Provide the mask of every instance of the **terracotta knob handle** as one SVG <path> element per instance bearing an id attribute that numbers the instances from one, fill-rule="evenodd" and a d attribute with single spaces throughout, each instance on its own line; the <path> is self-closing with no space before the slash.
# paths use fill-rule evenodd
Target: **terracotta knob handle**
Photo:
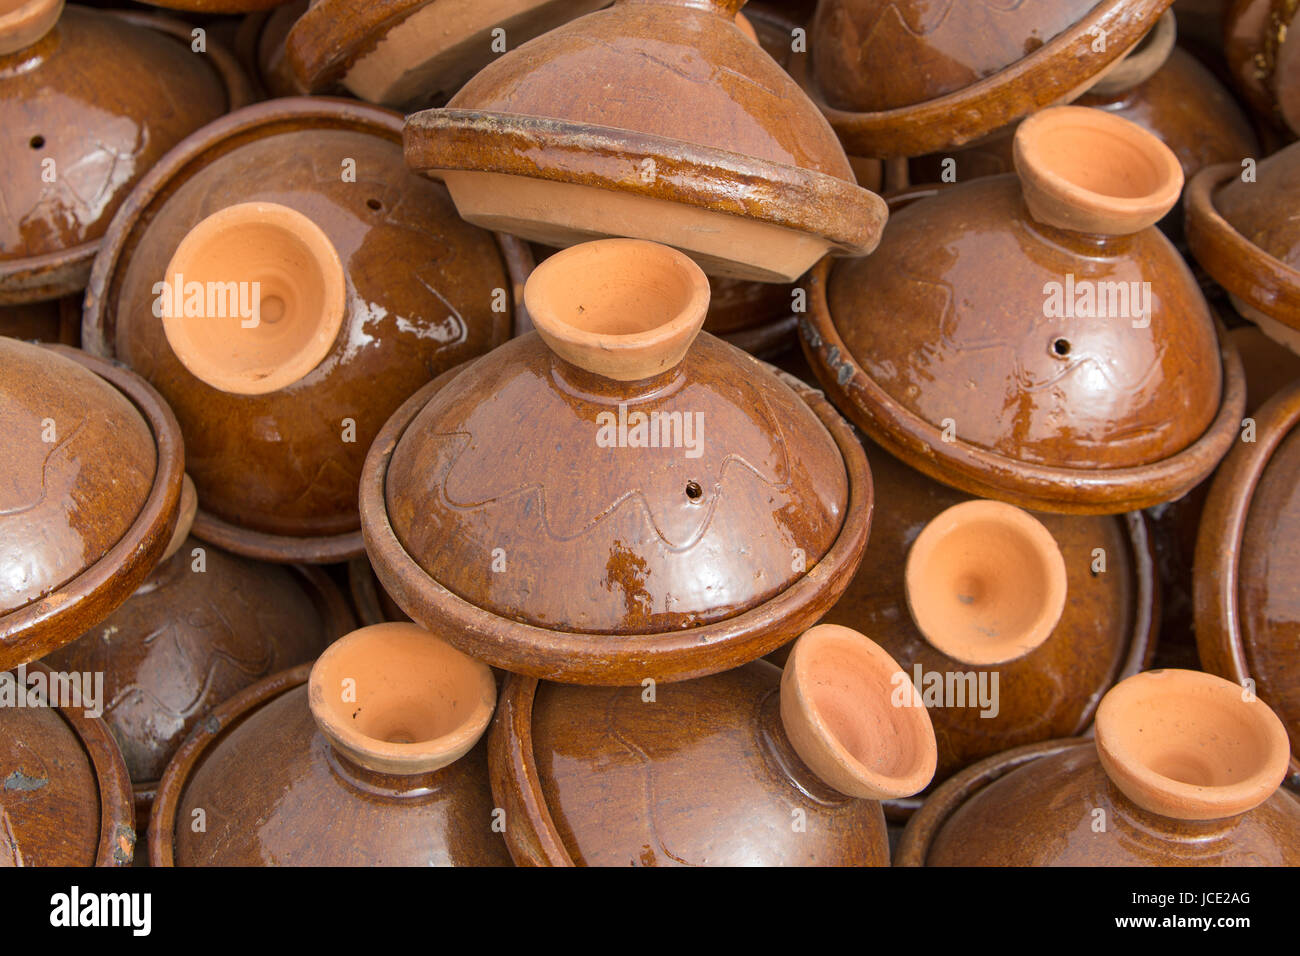
<path id="1" fill-rule="evenodd" d="M 328 647 L 313 666 L 309 680 L 309 706 L 320 730 L 335 748 L 358 765 L 377 772 L 404 775 L 428 773 L 447 766 L 471 750 L 488 727 L 496 702 L 495 680 L 490 668 L 457 650 L 442 639 L 412 623 L 384 623 L 355 630 Z"/>
<path id="2" fill-rule="evenodd" d="M 1177 34 L 1176 21 L 1173 8 L 1165 10 L 1148 33 L 1126 54 L 1109 67 L 1089 89 L 1087 94 L 1101 96 L 1111 96 L 1127 91 L 1149 79 L 1164 65 L 1174 48 Z"/>
<path id="3" fill-rule="evenodd" d="M 1100 762 L 1112 782 L 1130 800 L 1147 811 L 1169 818 L 1188 820 L 1222 819 L 1244 813 L 1264 802 L 1281 784 L 1287 772 L 1290 748 L 1284 724 L 1268 706 L 1237 684 L 1209 673 L 1173 669 L 1139 673 L 1119 683 L 1103 697 L 1096 716 L 1095 737 Z"/>
<path id="4" fill-rule="evenodd" d="M 190 533 L 197 513 L 197 495 L 195 486 L 189 475 L 185 472 L 182 479 L 182 488 L 176 527 L 159 564 L 165 563 L 178 551 Z"/>
<path id="5" fill-rule="evenodd" d="M 934 648 L 956 660 L 980 667 L 1020 658 L 1044 642 L 1054 629 L 1066 604 L 1067 578 L 1064 560 L 1053 536 L 1036 518 L 1020 508 L 997 501 L 973 500 L 953 506 L 931 520 L 913 543 L 906 562 L 905 587 L 909 610 L 918 629 Z"/>
<path id="6" fill-rule="evenodd" d="M 305 377 L 329 354 L 344 320 L 347 281 L 339 257 L 328 237 L 312 220 L 291 208 L 274 203 L 252 202 L 229 206 L 200 221 L 180 242 L 161 281 L 154 288 L 156 304 L 170 347 L 191 373 L 216 389 L 239 394 L 263 394 L 281 389 Z"/>
<path id="7" fill-rule="evenodd" d="M 16 52 L 27 48 L 39 40 L 54 27 L 63 10 L 64 0 L 0 0 L 0 56 Z"/>
<path id="8" fill-rule="evenodd" d="M 785 666 L 780 686 L 780 712 L 785 733 L 801 759 L 826 784 L 847 795 L 870 799 L 894 799 L 918 793 L 931 783 L 937 764 L 937 746 L 930 717 L 910 678 L 888 653 L 856 630 L 824 623 L 810 629 L 797 640 Z"/>
<path id="9" fill-rule="evenodd" d="M 1179 202 L 1183 181 L 1182 169 L 1174 153 L 1150 132 L 1122 117 L 1087 107 L 1064 106 L 1045 109 L 1025 119 L 1016 130 L 1013 147 L 1014 160 L 1030 215 L 1038 222 L 1066 230 L 1105 235 L 1129 235 L 1154 224 Z"/>
<path id="10" fill-rule="evenodd" d="M 705 274 L 693 260 L 675 249 L 649 241 L 629 239 L 607 239 L 575 245 L 548 258 L 533 271 L 525 285 L 525 305 L 535 327 L 552 351 L 571 364 L 615 381 L 636 381 L 665 372 L 680 363 L 704 323 L 711 291 Z"/>

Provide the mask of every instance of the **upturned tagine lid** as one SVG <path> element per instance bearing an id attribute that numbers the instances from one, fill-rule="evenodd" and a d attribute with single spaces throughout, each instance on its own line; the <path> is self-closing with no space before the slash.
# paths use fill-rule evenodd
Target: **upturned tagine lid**
<path id="1" fill-rule="evenodd" d="M 191 51 L 191 27 L 164 17 L 135 12 L 94 10 L 53 0 L 0 3 L 0 305 L 37 301 L 76 292 L 85 286 L 91 263 L 112 217 L 136 182 L 175 144 L 204 123 L 248 102 L 252 91 L 233 57 L 214 41 L 201 56 Z"/>
<path id="2" fill-rule="evenodd" d="M 885 651 L 858 632 L 836 625 L 817 625 L 797 639 L 784 671 L 762 659 L 715 675 L 659 687 L 649 699 L 642 687 L 602 688 L 552 684 L 511 674 L 503 690 L 499 714 L 489 737 L 493 793 L 511 823 L 505 836 L 517 865 L 683 865 L 742 866 L 762 865 L 881 866 L 889 864 L 889 845 L 879 801 L 917 793 L 927 785 L 935 769 L 935 733 L 907 675 Z M 789 825 L 796 812 L 804 826 Z"/>
<path id="3" fill-rule="evenodd" d="M 763 281 L 793 281 L 824 254 L 865 255 L 877 245 L 887 212 L 879 197 L 855 184 L 852 169 L 833 131 L 796 84 L 735 22 L 743 0 L 617 0 L 611 8 L 583 16 L 497 58 L 464 86 L 444 107 L 408 117 L 404 136 L 408 164 L 447 183 L 463 218 L 559 248 L 599 237 L 626 236 L 671 244 L 693 256 L 709 273 Z"/>
<path id="4" fill-rule="evenodd" d="M 1142 39 L 1173 0 L 1042 0 L 1032 3 L 1002 3 L 989 0 L 904 0 L 821 0 L 809 32 L 809 63 L 794 63 L 794 72 L 808 74 L 803 81 L 852 155 L 881 157 L 916 156 L 973 142 L 1038 110 L 1077 98 Z"/>
<path id="5" fill-rule="evenodd" d="M 1208 670 L 1251 688 L 1278 713 L 1290 736 L 1292 749 L 1289 773 L 1291 785 L 1300 789 L 1300 678 L 1295 663 L 1300 657 L 1300 612 L 1296 600 L 1296 583 L 1300 578 L 1300 548 L 1296 545 L 1300 511 L 1297 480 L 1300 470 L 1300 383 L 1294 383 L 1276 394 L 1252 415 L 1252 440 L 1239 443 L 1220 466 L 1206 502 L 1197 537 L 1194 581 L 1195 633 L 1202 665 Z"/>
<path id="6" fill-rule="evenodd" d="M 46 867 L 129 866 L 133 861 L 136 839 L 132 815 L 130 782 L 118 748 L 104 722 L 52 690 L 52 673 L 38 662 L 0 673 L 0 764 L 0 868 L 30 866 Z"/>
<path id="7" fill-rule="evenodd" d="M 390 623 L 361 628 L 333 643 L 316 662 L 269 677 L 227 701 L 186 741 L 166 769 L 150 819 L 150 864 L 156 866 L 233 866 L 305 865 L 350 866 L 511 865 L 489 785 L 484 736 L 496 705 L 496 683 L 490 668 L 464 655 L 439 638 L 409 623 Z M 207 828 L 198 833 L 188 824 L 197 810 L 204 810 Z"/>
<path id="8" fill-rule="evenodd" d="M 181 495 L 183 450 L 177 421 L 157 393 L 137 376 L 116 365 L 64 346 L 40 346 L 0 337 L 0 432 L 4 433 L 5 463 L 0 480 L 0 669 L 32 661 L 75 639 L 114 610 L 141 584 L 161 558 L 173 534 Z"/>
<path id="9" fill-rule="evenodd" d="M 1016 175 L 993 176 L 943 188 L 898 210 L 878 251 L 867 260 L 819 265 L 810 278 L 809 314 L 799 324 L 811 365 L 840 408 L 884 448 L 930 476 L 974 494 L 1045 511 L 1116 514 L 1179 497 L 1206 477 L 1235 439 L 1246 396 L 1241 368 L 1230 342 L 1222 336 L 1190 270 L 1169 241 L 1152 225 L 1176 203 L 1183 178 L 1176 158 L 1155 136 L 1126 120 L 1092 108 L 1056 107 L 1022 121 L 1015 138 Z"/>
<path id="10" fill-rule="evenodd" d="M 445 188 L 407 170 L 400 149 L 401 116 L 358 102 L 313 97 L 278 99 L 246 108 L 205 127 L 167 156 L 141 183 L 114 222 L 90 279 L 83 328 L 85 349 L 124 361 L 158 388 L 174 410 L 187 440 L 187 468 L 199 492 L 195 535 L 243 556 L 283 562 L 331 562 L 362 553 L 356 485 L 372 437 L 402 401 L 436 375 L 507 340 L 528 254 L 520 241 L 486 232 L 460 221 Z"/>
<path id="11" fill-rule="evenodd" d="M 1294 212 L 1300 199 L 1300 144 L 1293 144 L 1256 163 L 1249 157 L 1203 169 L 1189 184 L 1185 201 L 1188 243 L 1193 254 L 1209 275 L 1229 292 L 1240 314 L 1259 325 L 1267 335 L 1300 353 L 1300 224 Z"/>
<path id="12" fill-rule="evenodd" d="M 1288 744 L 1282 724 L 1266 704 L 1228 680 L 1194 670 L 1143 671 L 1109 690 L 1098 711 L 1095 740 L 1065 739 L 1020 747 L 970 767 L 941 786 L 909 822 L 898 847 L 896 864 L 908 866 L 1235 866 L 1294 866 L 1300 863 L 1300 800 L 1279 786 L 1286 771 Z"/>
<path id="13" fill-rule="evenodd" d="M 815 622 L 840 592 L 861 559 L 873 496 L 865 456 L 850 427 L 813 391 L 699 329 L 709 302 L 707 278 L 689 257 L 673 249 L 639 240 L 615 239 L 574 246 L 545 260 L 528 279 L 524 298 L 537 330 L 430 384 L 410 399 L 389 421 L 370 449 L 360 502 L 367 549 L 382 584 L 406 613 L 469 653 L 506 670 L 567 682 L 618 685 L 684 679 L 732 667 L 772 650 Z"/>
<path id="14" fill-rule="evenodd" d="M 368 0 L 314 0 L 287 35 L 287 55 L 294 75 L 308 92 L 320 92 L 337 81 L 360 99 L 396 108 L 440 105 L 483 67 L 502 54 L 563 23 L 607 5 L 610 0 L 400 0 L 379 5 Z"/>

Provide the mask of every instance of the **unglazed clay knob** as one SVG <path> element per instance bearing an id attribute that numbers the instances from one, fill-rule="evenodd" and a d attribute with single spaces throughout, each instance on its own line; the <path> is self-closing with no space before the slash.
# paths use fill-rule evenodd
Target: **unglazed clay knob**
<path id="1" fill-rule="evenodd" d="M 360 766 L 381 773 L 408 775 L 432 773 L 468 754 L 486 730 L 496 704 L 496 686 L 491 670 L 415 624 L 385 623 L 362 628 L 338 640 L 323 653 L 312 668 L 308 690 L 310 708 L 321 732 L 337 749 Z"/>
<path id="2" fill-rule="evenodd" d="M 0 0 L 0 57 L 27 48 L 46 34 L 58 20 L 64 6 L 64 0 Z"/>
<path id="3" fill-rule="evenodd" d="M 525 305 L 540 336 L 555 353 L 573 365 L 613 380 L 632 381 L 648 378 L 677 366 L 703 325 L 711 295 L 707 277 L 691 258 L 668 246 L 634 239 L 609 239 L 573 246 L 550 257 L 534 270 L 525 284 Z"/>
<path id="4" fill-rule="evenodd" d="M 1103 697 L 1096 719 L 1097 754 L 1108 777 L 1134 804 L 1161 816 L 1181 820 L 1215 820 L 1244 814 L 1266 801 L 1282 783 L 1287 771 L 1290 744 L 1282 722 L 1266 704 L 1234 682 L 1203 672 L 1173 669 L 1140 673 L 1118 684 Z"/>
<path id="5" fill-rule="evenodd" d="M 930 716 L 909 677 L 885 651 L 863 635 L 843 626 L 824 624 L 813 627 L 798 639 L 785 665 L 781 680 L 780 710 L 783 727 L 797 754 L 824 783 L 849 796 L 878 800 L 910 796 L 928 787 L 937 766 L 937 748 Z"/>
<path id="6" fill-rule="evenodd" d="M 1184 178 L 1176 155 L 1155 136 L 1132 122 L 1092 108 L 1063 106 L 1040 111 L 1022 122 L 1014 139 L 1014 158 L 1025 201 L 1035 221 L 1071 231 L 1108 235 L 1129 235 L 1156 223 L 1179 202 Z"/>
<path id="7" fill-rule="evenodd" d="M 311 219 L 289 207 L 273 203 L 251 202 L 232 205 L 207 217 L 190 230 L 176 250 L 164 275 L 162 318 L 168 341 L 178 358 L 197 378 L 222 391 L 251 395 L 277 391 L 305 377 L 330 351 L 343 321 L 346 285 L 342 264 L 329 238 Z"/>
<path id="8" fill-rule="evenodd" d="M 991 500 L 972 500 L 950 507 L 930 521 L 911 546 L 905 571 L 907 602 L 915 624 L 933 647 L 957 660 L 974 665 L 990 665 L 1020 658 L 1042 644 L 1054 629 L 1064 609 L 1067 587 L 1066 567 L 1058 543 L 1040 521 L 1019 507 Z"/>

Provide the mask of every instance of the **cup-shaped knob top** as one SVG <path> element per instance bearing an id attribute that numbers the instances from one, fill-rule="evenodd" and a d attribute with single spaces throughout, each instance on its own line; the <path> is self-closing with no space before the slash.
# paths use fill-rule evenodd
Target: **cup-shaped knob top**
<path id="1" fill-rule="evenodd" d="M 998 501 L 972 500 L 953 506 L 931 520 L 913 543 L 906 562 L 905 585 L 908 605 L 915 624 L 932 646 L 952 658 L 978 667 L 1020 658 L 1044 642 L 1054 629 L 1064 608 L 1067 588 L 1066 567 L 1057 542 L 1041 522 L 1022 509 Z"/>
<path id="2" fill-rule="evenodd" d="M 1258 806 L 1276 790 L 1286 775 L 1290 750 L 1286 729 L 1274 711 L 1244 688 L 1216 675 L 1195 671 L 1171 669 L 1140 673 L 1118 683 L 1101 699 L 1096 718 L 1096 745 L 1101 764 L 1114 785 L 1137 806 L 1164 817 L 1186 820 L 1220 819 L 1238 815 Z"/>
<path id="3" fill-rule="evenodd" d="M 1176 155 L 1154 135 L 1129 120 L 1098 109 L 1073 106 L 1047 108 L 1023 120 L 1014 137 L 1013 154 L 1025 201 L 1033 219 L 1046 225 L 1077 232 L 1120 236 L 1134 233 L 1154 224 L 1177 204 L 1183 184 L 1183 174 Z"/>
<path id="4" fill-rule="evenodd" d="M 64 0 L 0 0 L 0 56 L 23 50 L 42 38 L 57 22 L 64 6 Z"/>
<path id="5" fill-rule="evenodd" d="M 411 623 L 385 623 L 357 629 L 328 647 L 313 666 L 309 681 L 309 703 L 318 727 L 335 748 L 360 766 L 376 772 L 407 775 L 428 773 L 452 763 L 472 749 L 487 728 L 496 704 L 495 680 L 488 666 L 467 656 L 437 636 Z"/>

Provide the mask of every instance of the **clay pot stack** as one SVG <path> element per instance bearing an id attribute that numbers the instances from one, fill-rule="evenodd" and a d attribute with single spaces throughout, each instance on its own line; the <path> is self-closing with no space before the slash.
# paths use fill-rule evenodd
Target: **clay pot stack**
<path id="1" fill-rule="evenodd" d="M 7 445 L 0 486 L 0 863 L 96 865 L 1296 865 L 1300 815 L 1300 687 L 1294 677 L 1300 566 L 1290 542 L 1300 378 L 1300 247 L 1297 77 L 1280 12 L 1236 3 L 1224 45 L 1200 6 L 1163 0 L 1056 0 L 1034 4 L 725 0 L 401 0 L 159 0 L 163 15 L 0 0 L 0 405 Z M 68 92 L 111 48 L 120 74 L 95 94 Z M 1081 837 L 1100 812 L 1105 840 Z"/>

